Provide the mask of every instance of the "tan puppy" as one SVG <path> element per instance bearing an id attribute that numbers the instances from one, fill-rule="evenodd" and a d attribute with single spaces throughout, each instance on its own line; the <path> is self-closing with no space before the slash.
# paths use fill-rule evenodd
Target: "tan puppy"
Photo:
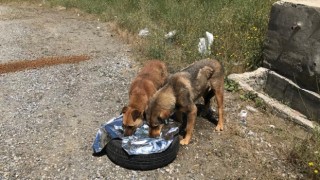
<path id="1" fill-rule="evenodd" d="M 197 108 L 194 102 L 199 98 L 203 96 L 206 110 L 210 108 L 210 101 L 213 96 L 215 96 L 217 101 L 219 117 L 218 123 L 215 129 L 218 131 L 223 131 L 223 106 L 224 84 L 224 71 L 222 65 L 217 60 L 211 59 L 205 59 L 196 62 L 179 72 L 174 74 L 168 79 L 168 83 L 154 94 L 150 101 L 146 112 L 146 116 L 149 127 L 149 137 L 156 137 L 160 135 L 163 122 L 175 111 L 177 116 L 177 120 L 182 121 L 182 113 L 187 113 L 187 118 L 186 135 L 180 142 L 181 145 L 189 144 L 190 140 L 191 139 L 197 113 Z"/>
<path id="2" fill-rule="evenodd" d="M 129 102 L 128 106 L 123 107 L 122 111 L 123 115 L 123 122 L 124 136 L 129 136 L 133 134 L 138 127 L 142 125 L 143 121 L 143 114 L 147 106 L 148 101 L 152 96 L 159 88 L 163 86 L 168 74 L 167 71 L 166 65 L 162 62 L 158 60 L 151 60 L 146 62 L 144 66 L 140 71 L 135 79 L 132 81 L 129 92 Z"/>

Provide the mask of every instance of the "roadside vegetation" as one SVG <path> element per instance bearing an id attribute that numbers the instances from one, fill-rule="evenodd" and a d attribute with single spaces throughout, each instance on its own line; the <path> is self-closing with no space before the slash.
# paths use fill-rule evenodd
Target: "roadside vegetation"
<path id="1" fill-rule="evenodd" d="M 320 179 L 320 129 L 316 129 L 311 133 L 309 137 L 306 138 L 306 140 L 299 143 L 294 147 L 290 155 L 289 156 L 289 161 L 297 166 L 303 173 L 307 174 L 310 179 Z"/>
<path id="2" fill-rule="evenodd" d="M 211 57 L 215 58 L 224 64 L 226 75 L 233 73 L 240 73 L 246 71 L 253 70 L 260 66 L 262 62 L 262 51 L 264 38 L 267 30 L 269 14 L 272 4 L 277 0 L 190 0 L 186 1 L 180 0 L 74 0 L 15 0 L 18 2 L 29 2 L 44 3 L 50 6 L 62 6 L 68 9 L 76 8 L 86 12 L 98 15 L 101 20 L 112 22 L 115 31 L 133 45 L 133 49 L 137 59 L 142 61 L 155 58 L 165 61 L 169 66 L 171 70 L 176 70 L 194 61 L 202 58 Z M 311 178 L 315 179 L 320 178 L 319 174 L 320 168 L 320 135 L 319 131 L 315 131 L 303 142 L 297 140 L 297 145 L 293 148 L 292 153 L 288 157 L 289 161 L 294 164 Z M 202 54 L 198 53 L 198 48 L 199 38 L 204 37 L 206 31 L 212 33 L 214 38 L 213 44 L 209 49 L 210 53 Z M 256 106 L 265 109 L 265 105 L 261 101 L 256 95 L 249 92 L 240 97 L 245 100 L 253 100 Z M 238 84 L 232 81 L 226 80 L 225 86 L 227 91 L 238 92 Z M 139 30 L 147 28 L 150 33 L 146 36 L 138 36 Z M 170 38 L 165 38 L 165 34 L 175 30 L 175 35 Z M 4 3 L 12 2 L 12 0 L 0 0 Z"/>
<path id="3" fill-rule="evenodd" d="M 191 0 L 187 1 L 177 0 L 130 0 L 126 1 L 116 0 L 49 0 L 52 6 L 60 5 L 70 8 L 78 8 L 89 13 L 99 14 L 105 20 L 115 22 L 118 28 L 122 29 L 128 37 L 135 45 L 135 49 L 140 60 L 155 58 L 163 60 L 173 68 L 179 68 L 201 58 L 210 57 L 214 57 L 223 63 L 227 74 L 252 70 L 260 66 L 262 59 L 261 57 L 264 37 L 267 29 L 269 13 L 272 4 L 276 0 L 220 0 L 216 1 L 210 0 Z M 214 41 L 211 47 L 211 53 L 201 55 L 198 51 L 199 38 L 204 37 L 206 30 L 214 35 Z M 140 30 L 146 28 L 149 30 L 149 35 L 143 38 L 136 37 Z M 176 35 L 166 40 L 165 36 L 169 31 L 176 31 Z"/>

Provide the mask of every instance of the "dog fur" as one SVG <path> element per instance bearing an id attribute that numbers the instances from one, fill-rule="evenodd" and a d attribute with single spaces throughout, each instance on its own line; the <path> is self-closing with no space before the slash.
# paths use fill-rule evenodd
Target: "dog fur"
<path id="1" fill-rule="evenodd" d="M 167 69 L 166 64 L 158 60 L 149 60 L 145 64 L 139 72 L 136 78 L 132 81 L 129 92 L 129 102 L 128 106 L 123 107 L 122 111 L 123 115 L 123 122 L 124 136 L 131 136 L 139 126 L 141 126 L 143 122 L 143 114 L 147 106 L 149 100 L 152 96 L 159 88 L 163 86 L 167 78 L 168 72 L 167 74 Z"/>
<path id="2" fill-rule="evenodd" d="M 163 122 L 166 119 L 175 111 L 177 120 L 182 122 L 182 113 L 187 113 L 187 118 L 186 135 L 180 142 L 181 145 L 189 144 L 191 139 L 197 113 L 197 108 L 194 102 L 202 96 L 204 99 L 205 109 L 209 110 L 210 106 L 210 101 L 213 96 L 216 98 L 219 118 L 218 123 L 215 130 L 219 131 L 223 131 L 223 107 L 224 85 L 224 72 L 223 67 L 217 60 L 211 59 L 205 59 L 196 62 L 181 71 L 174 74 L 169 78 L 167 84 L 157 91 L 149 102 L 146 112 L 146 117 L 149 128 L 149 137 L 156 137 L 160 135 Z"/>

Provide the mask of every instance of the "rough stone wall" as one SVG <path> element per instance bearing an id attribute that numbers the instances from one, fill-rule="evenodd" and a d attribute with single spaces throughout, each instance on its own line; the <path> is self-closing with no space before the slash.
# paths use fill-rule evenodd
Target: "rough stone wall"
<path id="1" fill-rule="evenodd" d="M 265 42 L 264 59 L 264 67 L 272 70 L 290 79 L 302 87 L 320 94 L 320 16 L 320 0 L 289 0 L 285 1 L 279 1 L 274 4 L 271 11 L 267 37 Z"/>

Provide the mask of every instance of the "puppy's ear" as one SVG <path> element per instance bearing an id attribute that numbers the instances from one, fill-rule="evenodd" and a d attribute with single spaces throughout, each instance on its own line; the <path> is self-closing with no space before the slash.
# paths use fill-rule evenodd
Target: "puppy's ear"
<path id="1" fill-rule="evenodd" d="M 126 106 L 124 106 L 121 112 L 123 115 L 128 109 L 128 107 Z"/>
<path id="2" fill-rule="evenodd" d="M 207 77 L 205 78 L 210 78 L 212 76 L 213 70 L 211 67 L 206 66 L 200 70 L 200 74 L 201 73 L 205 76 Z"/>
<path id="3" fill-rule="evenodd" d="M 137 110 L 133 110 L 131 114 L 132 118 L 134 121 L 139 118 L 141 117 L 142 113 L 141 112 Z"/>

